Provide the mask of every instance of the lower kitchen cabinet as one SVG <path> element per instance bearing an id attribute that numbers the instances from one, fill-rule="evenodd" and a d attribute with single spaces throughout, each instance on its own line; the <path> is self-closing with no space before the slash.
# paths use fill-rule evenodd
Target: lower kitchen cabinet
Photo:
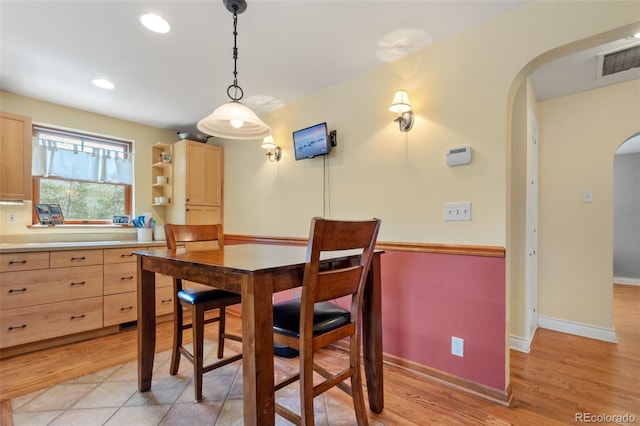
<path id="1" fill-rule="evenodd" d="M 30 306 L 21 308 L 9 309 L 0 311 L 0 323 L 2 327 L 0 338 L 3 347 L 9 347 L 97 329 L 102 328 L 102 297 L 94 297 L 92 298 Z"/>
<path id="2" fill-rule="evenodd" d="M 137 258 L 133 250 L 146 250 L 147 247 L 132 246 L 119 248 L 99 248 L 48 251 L 0 253 L 0 348 L 4 357 L 6 349 L 39 342 L 86 332 L 90 335 L 108 332 L 106 328 L 137 321 Z M 174 296 L 171 277 L 157 274 L 156 283 L 156 315 L 164 315 L 173 313 Z"/>

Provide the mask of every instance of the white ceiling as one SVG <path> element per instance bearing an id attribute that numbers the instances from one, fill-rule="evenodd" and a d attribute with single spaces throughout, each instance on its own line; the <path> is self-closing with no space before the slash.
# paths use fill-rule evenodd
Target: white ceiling
<path id="1" fill-rule="evenodd" d="M 174 1 L 100 0 L 70 1 L 48 0 L 42 1 L 0 0 L 0 88 L 9 92 L 166 129 L 194 132 L 197 121 L 228 100 L 225 89 L 233 82 L 232 17 L 220 0 Z M 249 0 L 247 10 L 238 16 L 238 82 L 246 94 L 242 101 L 261 113 L 292 102 L 434 42 L 447 38 L 523 5 L 532 0 Z M 594 78 L 594 55 L 610 45 L 539 68 L 532 76 L 533 87 L 540 100 L 611 83 Z M 140 25 L 138 18 L 145 13 L 161 14 L 172 26 L 169 34 L 155 34 Z M 91 85 L 93 78 L 107 78 L 116 84 L 116 89 L 109 91 Z M 640 78 L 637 72 L 630 78 Z"/>

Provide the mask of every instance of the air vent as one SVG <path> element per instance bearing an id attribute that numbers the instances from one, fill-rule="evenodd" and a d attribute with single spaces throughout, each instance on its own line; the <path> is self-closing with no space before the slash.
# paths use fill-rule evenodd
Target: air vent
<path id="1" fill-rule="evenodd" d="M 599 76 L 603 77 L 608 76 L 640 67 L 640 44 L 632 46 L 599 55 Z"/>

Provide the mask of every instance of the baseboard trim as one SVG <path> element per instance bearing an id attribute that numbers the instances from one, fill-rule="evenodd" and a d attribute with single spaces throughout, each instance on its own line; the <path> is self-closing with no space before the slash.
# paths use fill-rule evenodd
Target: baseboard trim
<path id="1" fill-rule="evenodd" d="M 614 328 L 606 328 L 588 325 L 554 318 L 539 316 L 538 319 L 540 327 L 547 329 L 599 340 L 615 343 L 617 343 L 616 333 Z"/>
<path id="2" fill-rule="evenodd" d="M 636 286 L 640 286 L 640 278 L 620 277 L 614 277 L 613 279 L 613 283 L 616 284 L 632 285 Z"/>
<path id="3" fill-rule="evenodd" d="M 527 354 L 530 352 L 533 336 L 528 339 L 518 336 L 511 335 L 509 338 L 510 349 L 516 350 Z"/>
<path id="4" fill-rule="evenodd" d="M 513 399 L 512 391 L 510 384 L 505 392 L 500 391 L 450 374 L 427 366 L 392 355 L 383 354 L 384 363 L 416 373 L 428 379 L 463 392 L 471 394 L 490 401 L 505 407 L 510 407 Z"/>

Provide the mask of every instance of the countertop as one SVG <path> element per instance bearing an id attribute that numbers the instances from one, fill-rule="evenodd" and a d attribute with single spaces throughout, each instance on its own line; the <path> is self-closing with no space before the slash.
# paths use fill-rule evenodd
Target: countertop
<path id="1" fill-rule="evenodd" d="M 166 241 L 150 241 L 124 240 L 122 241 L 98 241 L 58 242 L 39 242 L 17 243 L 0 243 L 0 253 L 32 252 L 89 249 L 121 248 L 130 247 L 155 247 L 166 248 Z"/>

